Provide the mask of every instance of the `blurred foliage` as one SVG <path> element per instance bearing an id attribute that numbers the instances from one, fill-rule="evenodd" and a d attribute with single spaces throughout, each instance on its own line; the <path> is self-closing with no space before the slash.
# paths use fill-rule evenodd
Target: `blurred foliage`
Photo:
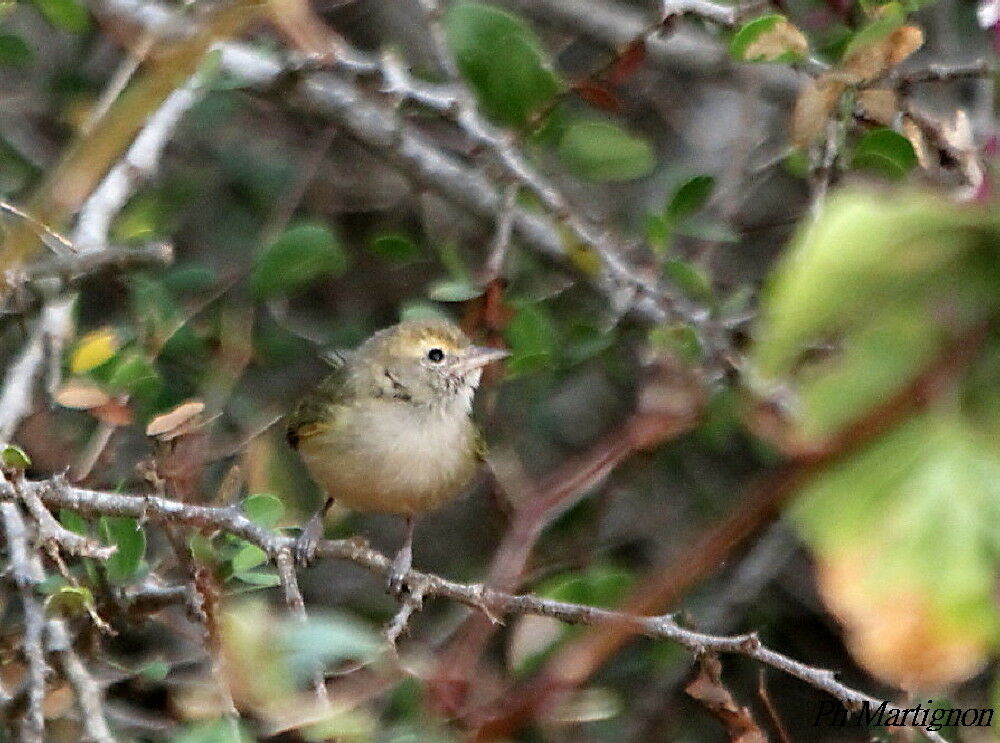
<path id="1" fill-rule="evenodd" d="M 998 347 L 994 329 L 954 389 L 918 419 L 908 421 L 817 477 L 796 503 L 793 517 L 820 562 L 820 588 L 831 608 L 843 620 L 860 661 L 887 680 L 910 689 L 931 688 L 966 678 L 979 669 L 997 640 L 1000 621 L 994 598 L 995 573 L 1000 561 L 1000 541 L 992 514 L 999 503 L 1000 450 L 997 446 L 995 392 L 982 389 L 981 367 L 994 368 Z M 927 193 L 905 190 L 896 192 L 844 191 L 832 197 L 815 222 L 803 227 L 777 270 L 765 296 L 753 356 L 759 387 L 767 395 L 771 383 L 786 385 L 798 432 L 808 441 L 822 440 L 889 398 L 927 368 L 962 332 L 998 318 L 1000 285 L 996 250 L 1000 229 L 991 206 L 961 205 Z M 802 357 L 812 345 L 833 342 L 837 349 L 811 361 Z"/>

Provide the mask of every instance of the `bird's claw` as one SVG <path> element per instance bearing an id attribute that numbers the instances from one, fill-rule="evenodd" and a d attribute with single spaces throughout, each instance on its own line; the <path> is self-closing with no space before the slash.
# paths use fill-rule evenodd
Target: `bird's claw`
<path id="1" fill-rule="evenodd" d="M 293 556 L 297 565 L 301 567 L 308 567 L 314 560 L 323 529 L 322 519 L 314 516 L 305 526 L 293 545 Z"/>
<path id="2" fill-rule="evenodd" d="M 396 556 L 390 566 L 387 578 L 387 592 L 399 601 L 412 594 L 412 591 L 407 579 L 408 579 L 412 564 L 410 551 L 404 547 Z"/>
<path id="3" fill-rule="evenodd" d="M 409 592 L 409 586 L 406 579 L 409 572 L 398 572 L 393 570 L 388 574 L 386 589 L 388 593 L 397 599 L 403 599 Z"/>

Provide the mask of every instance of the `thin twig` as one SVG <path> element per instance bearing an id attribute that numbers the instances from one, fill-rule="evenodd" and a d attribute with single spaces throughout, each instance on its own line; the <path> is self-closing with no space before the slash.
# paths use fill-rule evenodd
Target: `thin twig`
<path id="1" fill-rule="evenodd" d="M 504 188 L 502 204 L 488 257 L 483 269 L 480 282 L 483 286 L 502 276 L 505 262 L 510 246 L 517 195 L 519 189 L 517 183 L 511 183 Z"/>
<path id="2" fill-rule="evenodd" d="M 8 202 L 0 199 L 0 212 L 8 213 L 28 223 L 45 245 L 57 255 L 65 257 L 76 253 L 77 249 L 71 240 L 23 210 Z"/>
<path id="3" fill-rule="evenodd" d="M 308 620 L 302 595 L 297 580 L 291 549 L 280 551 L 274 559 L 283 590 L 286 603 L 294 619 L 304 625 Z M 324 705 L 329 703 L 327 690 L 322 668 L 318 666 L 313 673 L 312 680 L 314 691 L 318 702 Z"/>
<path id="4" fill-rule="evenodd" d="M 114 739 L 108 727 L 103 707 L 102 695 L 99 686 L 82 663 L 73 648 L 63 620 L 59 619 L 50 619 L 47 624 L 48 646 L 50 651 L 58 654 L 63 674 L 73 691 L 83 730 L 82 740 L 88 743 L 114 743 Z"/>

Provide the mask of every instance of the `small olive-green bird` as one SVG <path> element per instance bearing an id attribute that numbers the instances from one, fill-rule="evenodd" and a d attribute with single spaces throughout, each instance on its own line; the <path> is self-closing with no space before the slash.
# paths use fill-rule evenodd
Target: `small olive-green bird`
<path id="1" fill-rule="evenodd" d="M 299 453 L 310 474 L 328 495 L 324 507 L 309 521 L 297 544 L 297 557 L 302 564 L 310 562 L 322 531 L 323 517 L 334 501 L 358 511 L 398 514 L 405 518 L 405 539 L 389 574 L 389 589 L 397 594 L 405 589 L 405 577 L 411 567 L 414 517 L 455 498 L 471 480 L 483 455 L 481 439 L 471 416 L 473 395 L 479 383 L 483 367 L 508 355 L 506 351 L 472 345 L 460 329 L 446 321 L 409 321 L 376 332 L 355 351 L 343 355 L 343 363 L 296 406 L 288 421 L 287 440 Z"/>

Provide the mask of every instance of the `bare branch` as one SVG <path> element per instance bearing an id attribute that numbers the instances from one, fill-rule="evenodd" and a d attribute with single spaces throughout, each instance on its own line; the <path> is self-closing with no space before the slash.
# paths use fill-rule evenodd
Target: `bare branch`
<path id="1" fill-rule="evenodd" d="M 161 267 L 169 265 L 173 260 L 174 255 L 173 246 L 165 242 L 154 242 L 143 245 L 131 246 L 109 245 L 98 251 L 85 251 L 80 254 L 58 259 L 43 260 L 24 266 L 24 275 L 29 280 L 36 280 L 53 276 L 62 277 L 69 283 L 86 275 L 112 268 L 124 271 L 140 267 Z"/>
<path id="2" fill-rule="evenodd" d="M 114 743 L 114 739 L 108 727 L 103 709 L 103 703 L 100 687 L 91 676 L 73 649 L 65 624 L 61 619 L 52 619 L 47 622 L 48 646 L 49 650 L 58 654 L 62 671 L 74 694 L 84 733 L 82 740 L 92 743 Z"/>
<path id="3" fill-rule="evenodd" d="M 27 532 L 24 521 L 15 503 L 2 503 L 0 507 L 8 549 L 11 570 L 21 601 L 24 619 L 23 650 L 28 664 L 27 679 L 27 707 L 21 727 L 21 739 L 27 743 L 44 743 L 44 719 L 42 707 L 45 696 L 48 667 L 45 660 L 43 647 L 44 611 L 41 603 L 34 593 L 34 588 L 44 577 L 39 562 L 30 558 Z"/>
<path id="4" fill-rule="evenodd" d="M 616 312 L 632 311 L 654 322 L 679 321 L 705 326 L 708 313 L 679 296 L 666 292 L 652 271 L 648 274 L 629 265 L 622 256 L 622 246 L 571 208 L 562 195 L 535 171 L 514 144 L 511 135 L 482 119 L 460 86 L 435 84 L 417 80 L 389 55 L 380 58 L 357 51 L 345 43 L 337 44 L 334 66 L 351 79 L 311 70 L 313 62 L 286 64 L 244 44 L 222 43 L 222 69 L 261 90 L 287 83 L 292 72 L 292 95 L 306 108 L 338 123 L 344 132 L 386 159 L 417 183 L 431 189 L 480 218 L 496 222 L 504 201 L 491 180 L 438 148 L 362 90 L 352 78 L 358 74 L 379 76 L 385 91 L 454 119 L 467 135 L 493 152 L 508 174 L 537 196 L 550 213 L 548 217 L 517 209 L 514 216 L 514 233 L 531 249 L 572 269 L 573 265 L 560 227 L 565 224 L 581 243 L 592 249 L 601 266 L 597 276 L 587 276 L 609 299 Z M 136 19 L 141 11 L 149 12 L 150 4 L 136 0 L 101 0 L 98 4 L 104 12 Z"/>
<path id="5" fill-rule="evenodd" d="M 624 48 L 638 40 L 644 40 L 649 62 L 666 71 L 681 75 L 686 74 L 733 76 L 738 67 L 717 39 L 692 27 L 673 28 L 668 38 L 660 34 L 661 18 L 653 18 L 632 6 L 599 0 L 500 0 L 501 4 L 513 8 L 536 20 L 579 34 L 613 51 Z M 804 74 L 788 67 L 771 65 L 761 71 L 762 95 L 770 99 L 787 100 L 793 97 L 806 78 Z"/>
<path id="6" fill-rule="evenodd" d="M 934 82 L 945 82 L 963 79 L 986 77 L 996 74 L 997 68 L 995 64 L 985 59 L 980 59 L 970 63 L 950 65 L 946 64 L 930 64 L 923 68 L 908 70 L 895 70 L 886 78 L 889 84 L 895 86 L 911 84 Z"/>
<path id="7" fill-rule="evenodd" d="M 82 206 L 74 233 L 74 241 L 83 251 L 106 248 L 108 231 L 114 217 L 125 205 L 141 184 L 154 174 L 165 146 L 183 115 L 203 97 L 206 79 L 204 73 L 197 73 L 190 78 L 185 85 L 173 91 L 153 114 L 133 142 L 122 159 L 107 175 Z"/>
<path id="8" fill-rule="evenodd" d="M 493 616 L 528 614 L 551 617 L 572 624 L 620 627 L 632 633 L 673 641 L 696 653 L 711 652 L 743 655 L 795 677 L 854 707 L 865 702 L 881 705 L 881 701 L 839 682 L 832 671 L 808 665 L 763 646 L 755 634 L 728 636 L 711 635 L 686 629 L 669 616 L 640 616 L 573 603 L 550 600 L 528 594 L 516 595 L 494 590 L 481 584 L 462 584 L 432 574 L 413 571 L 408 576 L 409 583 L 424 596 L 446 598 Z M 274 560 L 292 548 L 295 538 L 277 534 L 255 524 L 233 508 L 212 507 L 184 504 L 160 497 L 123 495 L 74 487 L 61 479 L 25 482 L 24 487 L 34 492 L 49 508 L 66 508 L 82 514 L 128 517 L 216 530 L 235 535 L 258 546 Z M 318 545 L 317 556 L 351 561 L 379 575 L 388 575 L 392 560 L 358 540 L 324 540 Z M 12 500 L 17 496 L 8 482 L 0 486 L 0 500 Z M 928 739 L 939 743 L 944 740 L 937 733 L 919 729 Z"/>

